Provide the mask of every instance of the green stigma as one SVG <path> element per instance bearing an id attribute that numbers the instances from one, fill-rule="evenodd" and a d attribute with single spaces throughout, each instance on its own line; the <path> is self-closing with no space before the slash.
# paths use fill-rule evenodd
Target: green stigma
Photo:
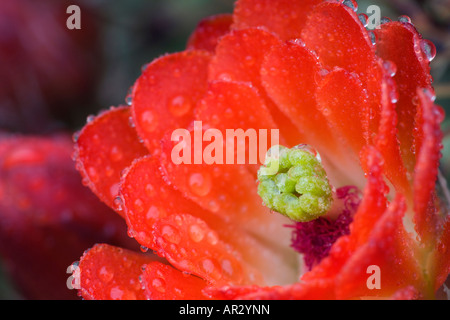
<path id="1" fill-rule="evenodd" d="M 290 149 L 283 146 L 275 146 L 269 149 L 266 155 L 266 159 L 264 164 L 258 171 L 258 193 L 267 207 L 282 214 L 295 221 L 301 222 L 305 222 L 313 220 L 325 214 L 330 210 L 333 200 L 333 191 L 321 162 L 320 158 L 316 152 L 306 145 L 299 145 Z"/>

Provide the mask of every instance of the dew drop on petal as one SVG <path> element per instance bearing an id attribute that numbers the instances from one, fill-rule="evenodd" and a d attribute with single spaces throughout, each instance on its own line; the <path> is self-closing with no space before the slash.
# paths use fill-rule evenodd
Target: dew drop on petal
<path id="1" fill-rule="evenodd" d="M 135 126 L 134 120 L 132 116 L 130 116 L 128 122 L 129 126 L 132 128 L 136 127 Z"/>
<path id="2" fill-rule="evenodd" d="M 86 122 L 89 123 L 90 123 L 95 120 L 95 116 L 93 115 L 88 115 L 86 119 Z"/>
<path id="3" fill-rule="evenodd" d="M 142 245 L 140 247 L 141 252 L 145 253 L 149 250 L 148 247 L 146 247 Z"/>
<path id="4" fill-rule="evenodd" d="M 295 146 L 292 148 L 299 149 L 309 152 L 312 155 L 320 162 L 321 162 L 321 157 L 319 153 L 316 149 L 311 146 L 307 144 L 300 144 Z"/>
<path id="5" fill-rule="evenodd" d="M 166 288 L 165 290 L 166 285 L 165 280 L 161 278 L 154 278 L 152 281 L 152 287 L 158 291 L 162 293 L 165 292 Z"/>
<path id="6" fill-rule="evenodd" d="M 158 125 L 157 120 L 153 112 L 149 110 L 148 110 L 144 112 L 143 112 L 141 116 L 142 126 L 144 130 L 148 132 L 154 132 Z"/>
<path id="7" fill-rule="evenodd" d="M 427 88 L 423 89 L 424 94 L 433 102 L 436 100 L 436 96 L 434 92 L 429 89 L 425 89 Z"/>
<path id="8" fill-rule="evenodd" d="M 123 202 L 122 198 L 120 196 L 116 196 L 118 197 L 114 198 L 113 202 L 113 206 L 115 210 L 120 211 L 122 210 Z"/>
<path id="9" fill-rule="evenodd" d="M 382 17 L 380 20 L 380 24 L 383 24 L 388 23 L 392 21 L 390 18 L 386 17 Z"/>
<path id="10" fill-rule="evenodd" d="M 99 181 L 99 177 L 97 171 L 94 167 L 89 167 L 88 170 L 89 179 L 94 183 L 97 183 Z"/>
<path id="11" fill-rule="evenodd" d="M 233 272 L 233 268 L 232 263 L 228 260 L 225 259 L 224 261 L 223 259 L 221 263 L 222 271 L 229 276 L 232 276 Z"/>
<path id="12" fill-rule="evenodd" d="M 397 90 L 396 89 L 392 89 L 389 94 L 389 96 L 392 104 L 393 103 L 397 103 L 399 98 L 399 95 Z"/>
<path id="13" fill-rule="evenodd" d="M 211 178 L 209 174 L 203 173 L 194 173 L 190 175 L 189 180 L 189 186 L 192 192 L 198 196 L 205 196 L 211 191 L 212 185 Z"/>
<path id="14" fill-rule="evenodd" d="M 172 243 L 173 244 L 179 244 L 181 240 L 181 237 L 178 231 L 173 227 L 169 225 L 166 225 L 162 227 L 161 233 L 163 238 L 167 241 Z"/>
<path id="15" fill-rule="evenodd" d="M 170 100 L 168 104 L 168 109 L 174 116 L 179 117 L 186 115 L 192 108 L 192 104 L 189 98 L 185 96 L 181 95 L 177 95 Z"/>
<path id="16" fill-rule="evenodd" d="M 111 149 L 111 155 L 110 153 L 111 159 L 111 160 L 116 162 L 122 160 L 123 156 L 123 154 L 119 147 L 115 146 L 114 145 Z"/>
<path id="17" fill-rule="evenodd" d="M 122 298 L 124 293 L 123 290 L 119 289 L 121 288 L 117 286 L 112 288 L 111 288 L 110 292 L 110 296 L 112 300 L 121 300 Z"/>
<path id="18" fill-rule="evenodd" d="M 391 61 L 388 60 L 383 62 L 383 66 L 385 70 L 390 77 L 392 77 L 396 74 L 397 70 L 397 66 Z"/>
<path id="19" fill-rule="evenodd" d="M 141 72 L 144 72 L 148 67 L 150 63 L 147 63 L 141 66 Z"/>
<path id="20" fill-rule="evenodd" d="M 375 45 L 376 43 L 376 39 L 377 41 L 375 33 L 371 31 L 368 32 L 368 33 L 370 41 L 371 41 L 372 45 Z"/>
<path id="21" fill-rule="evenodd" d="M 436 54 L 436 48 L 434 44 L 429 40 L 425 39 L 422 39 L 420 43 L 420 46 L 422 50 L 429 62 L 430 62 L 435 58 Z"/>
<path id="22" fill-rule="evenodd" d="M 409 16 L 405 15 L 402 15 L 398 17 L 398 21 L 400 22 L 407 23 L 411 23 L 411 18 Z"/>
<path id="23" fill-rule="evenodd" d="M 201 267 L 206 274 L 211 275 L 215 274 L 217 275 L 219 271 L 218 272 L 215 262 L 211 259 L 207 258 L 201 261 Z"/>
<path id="24" fill-rule="evenodd" d="M 73 133 L 72 138 L 72 139 L 75 144 L 78 140 L 80 135 L 80 131 L 77 131 Z"/>
<path id="25" fill-rule="evenodd" d="M 358 17 L 363 26 L 363 27 L 367 27 L 368 23 L 368 16 L 366 14 L 362 13 L 358 15 Z"/>
<path id="26" fill-rule="evenodd" d="M 358 9 L 358 5 L 356 1 L 354 0 L 345 0 L 341 3 L 344 5 L 348 7 L 354 11 L 355 13 Z"/>
<path id="27" fill-rule="evenodd" d="M 144 204 L 142 200 L 138 198 L 134 202 L 134 208 L 137 214 L 138 213 L 142 213 L 144 210 Z"/>
<path id="28" fill-rule="evenodd" d="M 133 105 L 132 104 L 132 97 L 131 93 L 132 92 L 128 93 L 125 99 L 126 104 L 129 106 Z"/>
<path id="29" fill-rule="evenodd" d="M 114 273 L 107 268 L 109 267 L 103 266 L 98 272 L 99 279 L 106 283 L 110 282 L 113 278 L 114 277 Z"/>
<path id="30" fill-rule="evenodd" d="M 210 231 L 206 236 L 207 241 L 212 245 L 216 245 L 217 244 L 219 240 L 217 235 L 214 231 Z"/>
<path id="31" fill-rule="evenodd" d="M 205 236 L 205 231 L 199 226 L 195 224 L 189 227 L 189 235 L 192 241 L 197 242 L 199 242 L 203 240 Z"/>

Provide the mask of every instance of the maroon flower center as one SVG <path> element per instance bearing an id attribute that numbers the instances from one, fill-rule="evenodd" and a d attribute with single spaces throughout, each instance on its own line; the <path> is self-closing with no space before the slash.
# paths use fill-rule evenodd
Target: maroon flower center
<path id="1" fill-rule="evenodd" d="M 327 217 L 320 217 L 312 221 L 306 222 L 297 222 L 293 225 L 287 225 L 287 227 L 293 228 L 291 245 L 295 250 L 303 255 L 305 264 L 309 270 L 327 256 L 334 242 L 340 237 L 344 235 L 348 235 L 350 231 L 349 225 L 353 220 L 353 216 L 359 205 L 361 198 L 361 192 L 354 186 L 345 186 L 336 190 L 336 199 L 343 204 L 340 214 L 334 219 Z"/>

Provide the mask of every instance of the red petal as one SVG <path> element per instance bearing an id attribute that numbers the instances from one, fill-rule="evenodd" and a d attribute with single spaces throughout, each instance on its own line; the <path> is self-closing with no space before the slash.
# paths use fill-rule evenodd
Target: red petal
<path id="1" fill-rule="evenodd" d="M 338 143 L 333 143 L 334 140 L 325 118 L 317 109 L 316 102 L 314 97 L 317 85 L 315 81 L 319 77 L 320 65 L 317 61 L 316 57 L 307 49 L 298 43 L 294 42 L 287 42 L 276 46 L 268 53 L 262 65 L 261 72 L 262 83 L 269 96 L 286 116 L 290 118 L 303 135 L 303 140 L 296 143 L 308 143 L 317 148 L 320 154 L 324 154 L 324 150 L 330 149 L 333 150 Z"/>
<path id="2" fill-rule="evenodd" d="M 216 129 L 220 131 L 224 139 L 229 135 L 228 130 L 235 130 L 240 129 L 244 131 L 252 138 L 248 138 L 243 141 L 235 141 L 233 149 L 227 150 L 225 144 L 223 149 L 224 155 L 224 159 L 233 159 L 233 163 L 249 164 L 249 168 L 255 173 L 264 162 L 266 152 L 273 145 L 285 144 L 282 140 L 281 144 L 279 134 L 274 132 L 277 128 L 269 111 L 255 88 L 246 83 L 215 81 L 210 83 L 207 94 L 200 102 L 196 108 L 196 120 L 201 120 L 203 126 Z M 241 151 L 240 142 L 244 142 L 245 153 Z M 232 154 L 233 157 L 228 158 L 228 154 Z M 229 141 L 228 137 L 225 141 Z"/>
<path id="3" fill-rule="evenodd" d="M 204 300 L 210 298 L 205 294 L 203 293 L 203 289 L 207 286 L 207 282 L 204 280 L 195 276 L 184 273 L 168 265 L 155 261 L 143 266 L 144 270 L 141 276 L 141 280 L 144 287 L 145 295 L 148 300 Z"/>
<path id="4" fill-rule="evenodd" d="M 218 40 L 224 35 L 229 32 L 232 21 L 232 14 L 220 14 L 222 15 L 217 15 L 206 18 L 199 22 L 195 30 L 188 40 L 187 49 L 200 50 L 205 50 L 214 53 Z"/>
<path id="5" fill-rule="evenodd" d="M 380 29 L 374 29 L 377 38 L 376 45 L 377 55 L 383 59 L 394 63 L 397 70 L 394 79 L 397 85 L 398 95 L 398 100 L 396 107 L 398 118 L 399 138 L 401 143 L 402 153 L 405 159 L 405 164 L 409 172 L 413 172 L 414 162 L 414 155 L 411 150 L 413 143 L 414 120 L 416 115 L 417 105 L 417 88 L 426 88 L 431 89 L 431 81 L 429 61 L 420 47 L 421 37 L 411 24 L 398 22 L 392 22 L 381 25 Z"/>
<path id="6" fill-rule="evenodd" d="M 406 169 L 403 163 L 398 137 L 397 120 L 396 106 L 391 95 L 396 94 L 396 89 L 395 84 L 390 76 L 385 72 L 383 75 L 383 80 L 381 84 L 381 100 L 380 123 L 374 143 L 380 151 L 385 162 L 384 165 L 384 170 L 387 177 L 392 183 L 398 192 L 402 193 L 408 198 L 410 198 L 411 190 L 406 174 Z"/>
<path id="7" fill-rule="evenodd" d="M 344 140 L 343 146 L 348 145 L 354 150 L 356 156 L 358 156 L 359 152 L 369 139 L 368 134 L 368 120 L 365 116 L 368 112 L 369 107 L 367 100 L 367 95 L 359 78 L 342 69 L 336 69 L 326 75 L 320 83 L 316 94 L 318 107 L 327 120 L 329 124 Z"/>
<path id="8" fill-rule="evenodd" d="M 144 146 L 140 143 L 135 131 L 129 124 L 130 114 L 130 109 L 127 107 L 119 107 L 104 112 L 88 123 L 81 131 L 76 142 L 75 156 L 77 163 L 77 168 L 80 172 L 83 178 L 84 184 L 90 187 L 93 192 L 103 201 L 112 208 L 116 208 L 114 201 L 118 195 L 120 178 L 122 170 L 129 166 L 135 158 L 145 155 L 147 151 Z"/>
<path id="9" fill-rule="evenodd" d="M 415 225 L 422 242 L 427 242 L 434 237 L 436 231 L 437 221 L 436 208 L 434 202 L 434 195 L 435 185 L 441 152 L 440 154 L 441 147 L 442 133 L 440 129 L 440 123 L 442 120 L 442 115 L 438 106 L 434 105 L 431 97 L 424 91 L 418 89 L 418 95 L 420 103 L 416 120 L 418 127 L 416 132 L 415 143 L 417 161 L 414 170 L 414 181 L 413 185 L 414 197 Z"/>
<path id="10" fill-rule="evenodd" d="M 294 145 L 298 144 L 298 131 L 292 124 L 289 118 L 284 115 L 267 95 L 261 83 L 261 67 L 265 56 L 273 46 L 280 43 L 280 39 L 274 34 L 261 29 L 252 28 L 233 31 L 221 38 L 216 49 L 216 53 L 211 62 L 209 73 L 209 80 L 218 80 L 242 82 L 250 82 L 258 91 L 281 131 L 281 135 L 290 140 L 288 141 L 290 145 Z"/>
<path id="11" fill-rule="evenodd" d="M 202 51 L 188 50 L 178 53 L 167 55 L 155 60 L 147 67 L 134 86 L 132 100 L 132 112 L 137 132 L 144 142 L 151 154 L 157 154 L 160 147 L 160 141 L 166 132 L 181 128 L 187 127 L 193 119 L 193 112 L 195 104 L 206 93 L 207 83 L 207 70 L 210 59 L 209 53 Z"/>
<path id="12" fill-rule="evenodd" d="M 142 266 L 146 265 L 154 260 L 154 256 L 142 254 L 104 244 L 98 244 L 93 247 L 84 253 L 80 260 L 79 267 L 81 294 L 84 299 L 95 300 L 144 300 L 145 296 L 139 278 L 142 272 Z"/>
<path id="13" fill-rule="evenodd" d="M 158 255 L 164 257 L 173 265 L 179 269 L 198 276 L 216 285 L 233 283 L 234 284 L 245 284 L 260 280 L 256 274 L 246 266 L 239 254 L 220 240 L 216 232 L 212 229 L 202 220 L 187 214 L 178 214 L 169 216 L 159 220 L 153 225 L 153 234 L 157 249 Z"/>
<path id="14" fill-rule="evenodd" d="M 370 40 L 367 32 L 359 20 L 357 15 L 349 8 L 337 2 L 325 2 L 316 6 L 308 16 L 304 30 L 302 31 L 301 38 L 309 49 L 314 50 L 317 54 L 322 64 L 331 68 L 337 66 L 351 72 L 356 72 L 359 76 L 369 72 L 368 67 L 373 65 L 375 56 L 373 47 Z"/>
<path id="15" fill-rule="evenodd" d="M 215 220 L 219 223 L 224 224 L 221 220 L 203 209 L 193 202 L 183 197 L 181 193 L 166 182 L 159 171 L 160 163 L 154 157 L 146 156 L 135 161 L 127 170 L 122 179 L 120 191 L 124 210 L 129 228 L 129 233 L 142 245 L 155 250 L 156 246 L 153 242 L 152 229 L 155 222 L 170 215 L 180 213 L 191 213 L 211 223 Z"/>
<path id="16" fill-rule="evenodd" d="M 85 249 L 100 241 L 106 241 L 124 246 L 130 246 L 124 221 L 108 207 L 104 204 L 87 188 L 82 185 L 79 173 L 75 170 L 71 154 L 73 150 L 73 143 L 69 135 L 60 135 L 49 137 L 23 137 L 17 136 L 0 136 L 0 252 L 5 268 L 5 272 L 10 273 L 23 298 L 32 299 L 75 299 L 77 294 L 67 288 L 66 281 L 69 275 L 65 273 L 67 268 Z"/>
<path id="17" fill-rule="evenodd" d="M 301 37 L 307 48 L 316 52 L 322 65 L 329 69 L 339 67 L 349 72 L 354 72 L 359 76 L 361 81 L 367 90 L 370 104 L 367 115 L 370 121 L 369 125 L 371 132 L 376 132 L 378 128 L 378 117 L 380 101 L 380 89 L 381 71 L 378 62 L 378 58 L 375 54 L 375 50 L 369 38 L 368 33 L 353 10 L 342 4 L 334 2 L 325 2 L 315 7 L 314 8 L 308 18 Z"/>
<path id="18" fill-rule="evenodd" d="M 323 1 L 319 0 L 305 0 L 300 2 L 289 0 L 280 0 L 276 1 L 270 0 L 238 0 L 235 5 L 235 9 L 233 15 L 234 21 L 233 28 L 240 29 L 251 27 L 264 27 L 278 34 L 283 40 L 293 39 L 299 37 L 304 26 L 307 17 L 313 7 Z"/>
<path id="19" fill-rule="evenodd" d="M 443 230 L 438 243 L 436 249 L 434 253 L 435 257 L 435 271 L 435 278 L 434 289 L 436 290 L 442 286 L 448 277 L 450 273 L 450 218 L 448 215 L 444 224 Z"/>
<path id="20" fill-rule="evenodd" d="M 408 233 L 404 229 L 402 219 L 406 209 L 404 198 L 400 195 L 398 195 L 374 227 L 370 234 L 370 238 L 366 244 L 358 248 L 355 252 L 349 259 L 341 270 L 337 278 L 336 288 L 338 299 L 345 299 L 364 296 L 386 297 L 393 294 L 400 288 L 412 285 L 423 291 L 423 280 L 421 271 L 413 254 L 411 243 Z M 369 277 L 379 271 L 380 288 L 370 289 L 368 284 L 370 281 Z M 372 266 L 379 267 L 378 271 L 367 269 Z"/>

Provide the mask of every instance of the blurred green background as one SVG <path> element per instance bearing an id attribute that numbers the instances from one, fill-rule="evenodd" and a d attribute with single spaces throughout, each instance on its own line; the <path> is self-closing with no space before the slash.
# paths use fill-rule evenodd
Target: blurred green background
<path id="1" fill-rule="evenodd" d="M 201 18 L 218 13 L 233 12 L 234 0 L 74 0 L 66 3 L 80 5 L 82 17 L 82 31 L 68 31 L 65 27 L 66 12 L 61 11 L 61 26 L 64 32 L 79 32 L 83 51 L 89 64 L 89 69 L 86 73 L 90 80 L 88 88 L 76 93 L 64 101 L 64 96 L 55 99 L 59 107 L 48 110 L 42 106 L 50 103 L 54 97 L 44 97 L 42 103 L 36 109 L 39 114 L 48 113 L 46 119 L 58 121 L 57 130 L 68 130 L 72 132 L 81 128 L 89 114 L 96 114 L 102 109 L 123 104 L 129 88 L 141 73 L 141 67 L 162 54 L 183 50 L 189 36 Z M 414 24 L 424 37 L 433 41 L 437 49 L 437 55 L 431 64 L 438 104 L 444 107 L 450 114 L 450 0 L 430 0 L 426 1 L 412 0 L 370 1 L 359 1 L 359 13 L 364 13 L 368 5 L 375 4 L 381 7 L 383 15 L 395 20 L 401 15 L 407 15 L 411 17 Z M 0 271 L 0 299 L 15 299 L 21 297 L 7 277 Z M 41 127 L 33 125 L 22 127 L 12 125 L 2 129 L 9 132 L 34 133 L 55 130 L 50 126 Z M 447 134 L 444 143 L 446 147 L 443 152 L 442 169 L 445 175 L 450 177 L 450 134 Z M 450 120 L 448 116 L 443 125 L 444 132 L 450 132 Z M 61 8 L 61 2 L 49 0 L 40 0 L 36 2 L 58 3 Z M 76 102 L 76 107 L 68 107 L 61 113 L 59 109 Z M 33 7 L 35 15 L 40 15 L 39 8 Z M 31 2 L 25 0 L 16 2 L 26 4 Z M 9 27 L 3 21 L 3 28 Z M 36 27 L 40 23 L 37 18 Z"/>

